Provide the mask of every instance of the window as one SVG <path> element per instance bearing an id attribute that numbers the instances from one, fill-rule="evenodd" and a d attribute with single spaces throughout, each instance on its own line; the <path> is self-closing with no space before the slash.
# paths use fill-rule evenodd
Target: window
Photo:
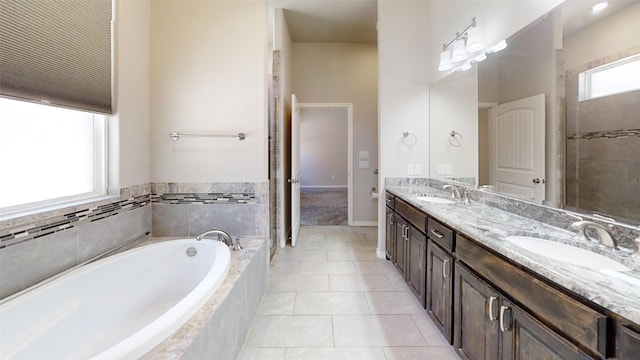
<path id="1" fill-rule="evenodd" d="M 635 55 L 621 60 L 606 64 L 596 68 L 588 70 L 579 74 L 579 100 L 581 101 L 632 91 L 640 89 L 640 55 Z"/>
<path id="2" fill-rule="evenodd" d="M 0 164 L 2 171 L 0 178 L 0 214 L 26 210 L 99 196 L 106 194 L 105 168 L 106 164 L 105 139 L 106 120 L 104 116 L 78 111 L 19 101 L 0 98 Z"/>

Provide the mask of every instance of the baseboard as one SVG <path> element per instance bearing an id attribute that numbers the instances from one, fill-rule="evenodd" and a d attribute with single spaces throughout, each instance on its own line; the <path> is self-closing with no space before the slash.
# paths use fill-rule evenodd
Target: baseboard
<path id="1" fill-rule="evenodd" d="M 376 221 L 354 221 L 348 225 L 351 226 L 360 226 L 365 227 L 378 226 L 378 222 Z"/>
<path id="2" fill-rule="evenodd" d="M 382 250 L 382 251 L 378 248 L 376 251 L 376 253 L 377 257 L 382 259 L 386 259 L 386 251 Z"/>

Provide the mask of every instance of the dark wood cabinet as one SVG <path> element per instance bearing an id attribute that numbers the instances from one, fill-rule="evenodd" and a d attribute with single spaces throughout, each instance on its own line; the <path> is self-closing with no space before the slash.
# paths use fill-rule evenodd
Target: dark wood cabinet
<path id="1" fill-rule="evenodd" d="M 523 310 L 509 301 L 504 300 L 500 310 L 500 324 L 502 336 L 502 359 L 534 360 L 547 359 L 581 360 L 592 359 L 592 357 L 583 352 L 575 346 L 564 339 Z"/>
<path id="2" fill-rule="evenodd" d="M 396 234 L 395 229 L 395 215 L 393 209 L 386 207 L 386 230 L 385 234 L 386 254 L 387 259 L 395 263 Z"/>
<path id="3" fill-rule="evenodd" d="M 462 359 L 477 360 L 490 360 L 499 359 L 500 348 L 499 319 L 499 313 L 502 296 L 488 284 L 473 274 L 465 267 L 457 263 L 455 267 L 454 294 L 454 347 Z"/>
<path id="4" fill-rule="evenodd" d="M 426 236 L 414 227 L 409 224 L 407 232 L 408 241 L 407 242 L 407 266 L 406 279 L 407 283 L 414 294 L 419 300 L 422 306 L 425 307 L 425 287 L 426 265 L 426 248 L 427 240 Z"/>
<path id="5" fill-rule="evenodd" d="M 452 301 L 453 257 L 437 245 L 430 239 L 427 245 L 426 304 L 426 308 L 429 315 L 449 343 L 452 343 Z"/>
<path id="6" fill-rule="evenodd" d="M 398 216 L 395 216 L 395 251 L 394 264 L 405 280 L 406 278 L 406 256 L 407 242 L 406 233 L 408 228 L 408 224 L 405 220 Z"/>
<path id="7" fill-rule="evenodd" d="M 638 359 L 640 356 L 640 333 L 633 330 L 625 326 L 619 325 L 617 329 L 617 336 L 618 340 L 617 349 L 617 360 L 627 360 Z"/>

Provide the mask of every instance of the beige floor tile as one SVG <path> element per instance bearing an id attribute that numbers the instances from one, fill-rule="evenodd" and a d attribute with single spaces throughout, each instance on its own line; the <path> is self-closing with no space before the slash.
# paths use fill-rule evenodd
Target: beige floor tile
<path id="1" fill-rule="evenodd" d="M 389 281 L 385 275 L 329 275 L 330 291 L 395 291 L 395 287 Z"/>
<path id="2" fill-rule="evenodd" d="M 327 252 L 327 256 L 328 260 L 333 261 L 371 261 L 380 260 L 377 256 L 375 250 L 354 250 L 349 248 L 341 251 L 329 250 Z"/>
<path id="3" fill-rule="evenodd" d="M 449 345 L 448 341 L 444 337 L 439 330 L 433 323 L 426 313 L 425 314 L 411 315 L 412 318 L 418 328 L 430 346 L 448 347 Z"/>
<path id="4" fill-rule="evenodd" d="M 365 295 L 368 304 L 372 314 L 424 314 L 425 310 L 414 295 L 410 292 L 366 292 Z"/>
<path id="5" fill-rule="evenodd" d="M 326 241 L 324 242 L 316 241 L 314 242 L 310 242 L 299 244 L 304 246 L 305 251 L 313 250 L 334 251 L 344 251 L 350 249 L 345 241 Z"/>
<path id="6" fill-rule="evenodd" d="M 377 242 L 368 241 L 364 240 L 358 240 L 356 241 L 352 241 L 348 242 L 349 247 L 354 250 L 370 250 L 375 251 L 377 247 Z"/>
<path id="7" fill-rule="evenodd" d="M 287 251 L 282 251 L 277 254 L 275 260 L 275 264 L 286 262 L 313 261 L 326 261 L 327 259 L 326 251 L 295 251 L 289 250 Z"/>
<path id="8" fill-rule="evenodd" d="M 383 348 L 365 348 L 361 347 L 339 348 L 332 347 L 330 348 L 287 348 L 285 358 L 287 360 L 345 360 L 386 360 Z"/>
<path id="9" fill-rule="evenodd" d="M 340 232 L 336 232 L 334 233 L 327 233 L 326 237 L 328 242 L 329 241 L 342 241 L 349 242 L 366 241 L 366 237 L 362 233 Z"/>
<path id="10" fill-rule="evenodd" d="M 293 315 L 293 312 L 297 293 L 293 292 L 270 292 L 265 294 L 264 298 L 258 311 L 258 315 Z"/>
<path id="11" fill-rule="evenodd" d="M 296 292 L 319 291 L 329 291 L 329 279 L 328 275 L 286 275 L 270 274 L 268 287 L 268 291 L 273 292 Z"/>
<path id="12" fill-rule="evenodd" d="M 345 346 L 428 346 L 422 335 L 409 315 L 336 315 L 331 318 L 333 318 L 333 323 L 335 343 L 336 347 Z"/>
<path id="13" fill-rule="evenodd" d="M 447 346 L 445 347 L 394 347 L 384 348 L 384 352 L 387 360 L 414 360 L 418 359 L 441 360 L 454 360 L 459 359 L 452 347 Z"/>
<path id="14" fill-rule="evenodd" d="M 246 342 L 246 346 L 254 348 L 261 347 L 328 347 L 333 346 L 332 320 L 330 316 L 257 316 L 248 335 Z"/>
<path id="15" fill-rule="evenodd" d="M 356 267 L 356 271 L 360 274 L 396 274 L 397 272 L 392 262 L 380 259 L 374 261 L 355 261 L 354 266 Z"/>
<path id="16" fill-rule="evenodd" d="M 303 242 L 311 242 L 322 241 L 326 241 L 326 237 L 324 233 L 305 233 L 307 234 L 300 233 L 298 239 L 298 241 Z"/>
<path id="17" fill-rule="evenodd" d="M 298 274 L 302 275 L 311 274 L 356 274 L 356 269 L 352 262 L 334 261 L 324 261 L 320 262 L 309 261 L 305 262 L 286 262 L 275 264 L 272 268 L 273 274 L 292 274 L 290 275 Z"/>
<path id="18" fill-rule="evenodd" d="M 254 348 L 244 347 L 239 356 L 236 360 L 281 360 L 285 359 L 285 348 Z"/>
<path id="19" fill-rule="evenodd" d="M 299 293 L 296 299 L 294 311 L 294 315 L 315 315 L 348 314 L 370 314 L 369 308 L 365 297 L 362 292 L 315 292 L 313 293 Z"/>

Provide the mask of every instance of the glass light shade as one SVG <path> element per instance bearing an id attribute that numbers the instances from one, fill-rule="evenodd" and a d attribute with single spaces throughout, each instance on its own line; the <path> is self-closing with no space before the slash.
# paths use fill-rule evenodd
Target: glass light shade
<path id="1" fill-rule="evenodd" d="M 597 13 L 603 10 L 608 7 L 608 2 L 606 1 L 601 1 L 603 2 L 596 3 L 596 4 L 592 6 L 592 11 L 593 13 Z"/>
<path id="2" fill-rule="evenodd" d="M 451 52 L 449 51 L 443 51 L 440 55 L 440 62 L 439 64 L 438 71 L 445 71 L 449 70 L 453 68 L 453 64 L 451 60 Z"/>
<path id="3" fill-rule="evenodd" d="M 486 53 L 489 54 L 497 52 L 502 50 L 506 48 L 507 47 L 507 43 L 506 40 L 501 40 L 500 42 L 486 50 Z"/>
<path id="4" fill-rule="evenodd" d="M 461 72 L 466 71 L 470 69 L 471 69 L 471 62 L 468 60 L 466 61 L 456 69 L 456 71 Z"/>
<path id="5" fill-rule="evenodd" d="M 473 63 L 477 63 L 482 61 L 486 59 L 487 57 L 485 52 L 483 51 L 481 51 L 481 52 L 470 55 L 471 61 Z"/>
<path id="6" fill-rule="evenodd" d="M 474 53 L 480 51 L 484 49 L 484 44 L 482 40 L 481 31 L 480 27 L 473 27 L 467 32 L 466 51 L 470 53 Z"/>
<path id="7" fill-rule="evenodd" d="M 463 39 L 457 39 L 453 44 L 453 49 L 451 59 L 454 63 L 462 62 L 468 58 L 468 56 L 465 50 L 465 44 Z"/>

